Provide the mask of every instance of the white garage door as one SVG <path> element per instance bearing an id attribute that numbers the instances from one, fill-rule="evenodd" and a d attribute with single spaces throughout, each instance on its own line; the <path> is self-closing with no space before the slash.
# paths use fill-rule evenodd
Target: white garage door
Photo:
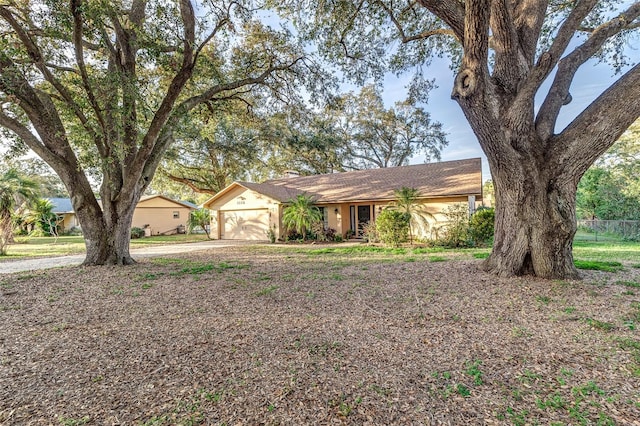
<path id="1" fill-rule="evenodd" d="M 225 211 L 221 212 L 223 225 L 221 239 L 258 240 L 266 240 L 269 227 L 269 215 L 267 209 L 258 209 L 256 210 L 245 210 Z"/>

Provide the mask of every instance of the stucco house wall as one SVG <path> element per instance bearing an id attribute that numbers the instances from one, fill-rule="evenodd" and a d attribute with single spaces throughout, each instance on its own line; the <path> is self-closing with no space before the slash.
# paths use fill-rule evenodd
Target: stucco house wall
<path id="1" fill-rule="evenodd" d="M 235 186 L 230 188 L 215 201 L 204 206 L 211 210 L 211 218 L 212 239 L 233 239 L 264 240 L 268 239 L 267 231 L 274 228 L 278 238 L 281 227 L 280 218 L 280 203 L 265 195 L 240 186 Z"/>
<path id="2" fill-rule="evenodd" d="M 266 240 L 269 229 L 275 229 L 277 238 L 283 238 L 285 234 L 282 224 L 282 213 L 287 202 L 301 194 L 306 194 L 316 200 L 316 206 L 323 209 L 326 227 L 335 229 L 336 233 L 345 237 L 351 228 L 358 233 L 366 222 L 373 222 L 381 210 L 394 200 L 394 191 L 403 187 L 416 188 L 423 196 L 422 201 L 433 217 L 426 220 L 434 222 L 432 228 L 448 221 L 444 214 L 447 207 L 459 203 L 470 205 L 470 213 L 474 210 L 476 201 L 482 201 L 481 159 L 470 159 L 437 163 L 311 176 L 299 176 L 272 180 L 262 183 L 234 182 L 202 205 L 212 211 L 212 234 L 214 238 L 233 239 Z M 431 237 L 433 233 L 429 232 L 421 237 Z"/>
<path id="3" fill-rule="evenodd" d="M 143 197 L 135 208 L 132 223 L 132 227 L 137 227 L 147 229 L 148 235 L 152 235 L 169 234 L 177 232 L 178 228 L 186 229 L 188 221 L 189 215 L 193 208 L 186 205 L 163 196 Z"/>

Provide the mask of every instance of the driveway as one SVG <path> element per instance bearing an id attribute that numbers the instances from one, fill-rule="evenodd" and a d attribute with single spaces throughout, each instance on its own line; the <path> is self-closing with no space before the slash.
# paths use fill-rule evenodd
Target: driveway
<path id="1" fill-rule="evenodd" d="M 224 240 L 226 241 L 214 240 L 201 242 L 164 245 L 157 245 L 131 249 L 131 255 L 135 258 L 145 258 L 184 253 L 195 251 L 232 246 L 251 244 L 255 244 L 258 242 Z M 77 255 L 73 255 L 54 257 L 29 259 L 4 262 L 0 262 L 0 274 L 20 272 L 45 269 L 68 266 L 73 266 L 81 264 L 85 257 L 84 253 Z"/>

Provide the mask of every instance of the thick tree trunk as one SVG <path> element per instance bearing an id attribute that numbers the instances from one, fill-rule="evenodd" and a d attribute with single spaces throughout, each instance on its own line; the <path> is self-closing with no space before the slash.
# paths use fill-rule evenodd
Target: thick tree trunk
<path id="1" fill-rule="evenodd" d="M 131 227 L 134 211 L 139 199 L 139 194 L 120 192 L 115 201 L 111 201 L 111 192 L 103 189 L 109 185 L 103 186 L 101 205 L 94 204 L 95 200 L 93 194 L 76 194 L 72 199 L 85 239 L 86 255 L 83 265 L 128 265 L 136 263 L 130 254 L 130 241 Z"/>
<path id="2" fill-rule="evenodd" d="M 105 226 L 98 220 L 93 220 L 88 224 L 82 224 L 83 233 L 85 238 L 86 251 L 86 255 L 83 265 L 128 265 L 136 263 L 130 254 L 130 234 L 131 220 L 123 218 L 109 226 Z"/>
<path id="3" fill-rule="evenodd" d="M 572 243 L 576 231 L 575 208 L 576 179 L 562 175 L 549 164 L 536 166 L 525 160 L 519 168 L 510 167 L 506 169 L 492 170 L 496 193 L 496 213 L 493 251 L 483 264 L 483 269 L 501 276 L 509 276 L 529 274 L 548 279 L 571 279 L 580 278 L 573 262 Z"/>

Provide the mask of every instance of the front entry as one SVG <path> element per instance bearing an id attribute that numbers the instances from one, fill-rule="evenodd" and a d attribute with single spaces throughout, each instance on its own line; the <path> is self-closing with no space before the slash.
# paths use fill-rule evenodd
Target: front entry
<path id="1" fill-rule="evenodd" d="M 355 236 L 359 238 L 363 237 L 363 230 L 366 225 L 370 223 L 371 219 L 371 205 L 359 205 L 357 206 L 350 206 L 351 225 L 351 229 L 355 231 Z"/>

